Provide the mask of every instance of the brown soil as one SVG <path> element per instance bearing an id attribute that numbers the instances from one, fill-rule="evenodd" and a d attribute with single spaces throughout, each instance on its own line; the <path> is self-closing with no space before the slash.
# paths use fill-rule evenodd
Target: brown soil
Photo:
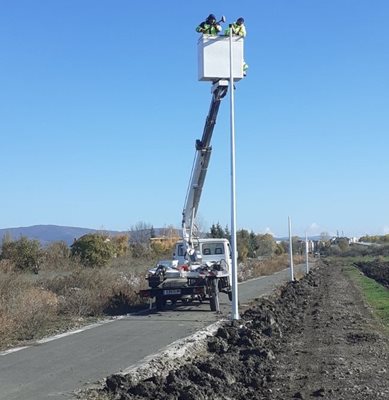
<path id="1" fill-rule="evenodd" d="M 382 333 L 379 325 L 363 302 L 360 293 L 342 272 L 342 268 L 335 265 L 326 265 L 312 272 L 299 282 L 291 283 L 271 298 L 259 300 L 242 315 L 242 320 L 237 323 L 228 323 L 219 329 L 216 335 L 208 340 L 208 354 L 176 370 L 135 383 L 130 376 L 115 375 L 108 378 L 103 393 L 115 399 L 195 400 L 270 399 L 274 400 L 323 398 L 348 400 L 389 399 L 389 338 Z"/>

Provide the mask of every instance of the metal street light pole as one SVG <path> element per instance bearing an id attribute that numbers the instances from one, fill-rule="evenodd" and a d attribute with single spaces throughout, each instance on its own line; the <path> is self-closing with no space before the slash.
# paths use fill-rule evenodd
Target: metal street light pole
<path id="1" fill-rule="evenodd" d="M 235 137 L 234 102 L 234 88 L 233 65 L 232 27 L 230 23 L 229 41 L 230 63 L 230 77 L 229 81 L 230 89 L 230 120 L 231 142 L 231 235 L 232 257 L 232 320 L 239 320 L 238 301 L 237 263 L 236 233 L 236 192 L 235 169 Z"/>

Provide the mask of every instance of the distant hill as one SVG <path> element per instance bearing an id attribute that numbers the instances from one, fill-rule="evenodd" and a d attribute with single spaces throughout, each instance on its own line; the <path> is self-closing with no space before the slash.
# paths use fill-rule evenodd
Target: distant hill
<path id="1" fill-rule="evenodd" d="M 15 240 L 19 239 L 22 235 L 32 240 L 39 240 L 43 246 L 53 242 L 64 241 L 67 245 L 71 245 L 74 240 L 86 234 L 101 232 L 101 230 L 97 230 L 86 228 L 51 225 L 34 225 L 36 226 L 23 227 L 0 229 L 0 243 L 7 233 Z M 143 237 L 151 233 L 148 229 L 146 230 L 133 231 L 132 234 L 134 239 Z M 153 228 L 155 236 L 162 236 L 166 234 L 166 228 Z M 103 230 L 111 236 L 122 234 L 128 234 L 128 231 L 111 231 Z M 179 235 L 181 231 L 174 229 L 168 233 Z"/>
<path id="2" fill-rule="evenodd" d="M 51 225 L 36 225 L 34 226 L 0 229 L 0 242 L 7 233 L 14 239 L 18 239 L 22 236 L 40 241 L 42 245 L 46 245 L 52 242 L 63 241 L 69 245 L 73 243 L 74 239 L 77 239 L 83 235 L 102 231 L 100 230 L 78 227 L 74 227 Z M 166 233 L 166 228 L 153 228 L 155 236 L 164 236 Z M 149 230 L 139 230 L 141 231 L 132 232 L 135 240 L 137 236 L 144 236 L 145 234 L 149 234 Z M 103 231 L 106 232 L 110 235 L 127 234 L 128 231 Z M 177 229 L 173 229 L 169 233 L 177 236 L 181 236 L 181 231 Z M 274 239 L 281 241 L 288 241 L 289 237 L 280 237 Z M 310 236 L 309 240 L 319 240 L 321 236 Z"/>
<path id="3" fill-rule="evenodd" d="M 74 239 L 90 233 L 98 232 L 98 230 L 77 227 L 73 227 L 50 225 L 35 225 L 35 226 L 0 229 L 0 241 L 8 233 L 13 239 L 17 239 L 21 236 L 24 236 L 30 239 L 34 239 L 40 241 L 42 245 L 46 245 L 52 242 L 63 241 L 70 245 L 73 243 Z M 118 234 L 121 232 L 108 231 L 109 234 Z"/>

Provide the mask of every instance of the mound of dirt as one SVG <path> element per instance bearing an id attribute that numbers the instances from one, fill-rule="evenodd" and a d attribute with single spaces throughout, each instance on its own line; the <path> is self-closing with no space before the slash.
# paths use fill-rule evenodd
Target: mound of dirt
<path id="1" fill-rule="evenodd" d="M 299 282 L 290 283 L 281 289 L 279 293 L 268 298 L 259 300 L 243 314 L 241 321 L 225 323 L 207 343 L 208 352 L 190 363 L 160 375 L 135 383 L 130 376 L 113 375 L 108 378 L 102 392 L 115 399 L 197 400 L 258 399 L 308 399 L 315 398 L 352 400 L 389 398 L 388 351 L 388 338 L 381 334 L 374 320 L 363 303 L 359 293 L 337 266 L 329 265 L 312 272 Z"/>
<path id="2" fill-rule="evenodd" d="M 389 262 L 378 261 L 364 262 L 360 262 L 354 263 L 364 274 L 380 283 L 389 288 Z"/>

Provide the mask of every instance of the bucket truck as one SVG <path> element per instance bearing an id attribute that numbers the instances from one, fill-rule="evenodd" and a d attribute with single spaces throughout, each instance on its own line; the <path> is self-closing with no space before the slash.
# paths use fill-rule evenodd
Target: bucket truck
<path id="1" fill-rule="evenodd" d="M 231 301 L 231 254 L 230 245 L 227 239 L 204 239 L 199 237 L 195 222 L 212 150 L 211 141 L 221 101 L 228 91 L 228 81 L 222 79 L 215 82 L 212 87 L 212 98 L 201 140 L 196 140 L 196 154 L 185 201 L 182 217 L 182 240 L 176 243 L 172 263 L 160 262 L 154 269 L 150 270 L 148 276 L 149 288 L 140 292 L 141 297 L 155 298 L 155 303 L 157 310 L 162 310 L 168 301 L 175 303 L 179 301 L 184 303 L 195 300 L 202 302 L 209 298 L 211 311 L 219 311 L 219 292 L 227 293 Z"/>
<path id="2" fill-rule="evenodd" d="M 202 301 L 209 298 L 211 311 L 219 311 L 218 292 L 226 292 L 231 300 L 232 296 L 231 287 L 231 267 L 232 261 L 230 245 L 227 239 L 206 239 L 200 238 L 196 228 L 195 222 L 212 150 L 211 141 L 221 101 L 226 94 L 229 86 L 244 78 L 243 62 L 244 38 L 239 36 L 228 37 L 202 34 L 198 41 L 198 81 L 212 82 L 212 98 L 201 140 L 196 141 L 196 154 L 185 201 L 182 217 L 182 240 L 175 245 L 173 260 L 160 262 L 148 274 L 149 289 L 141 291 L 140 295 L 147 298 L 155 298 L 155 305 L 158 310 L 163 309 L 167 301 L 174 303 L 178 301 L 185 302 L 195 300 Z"/>

